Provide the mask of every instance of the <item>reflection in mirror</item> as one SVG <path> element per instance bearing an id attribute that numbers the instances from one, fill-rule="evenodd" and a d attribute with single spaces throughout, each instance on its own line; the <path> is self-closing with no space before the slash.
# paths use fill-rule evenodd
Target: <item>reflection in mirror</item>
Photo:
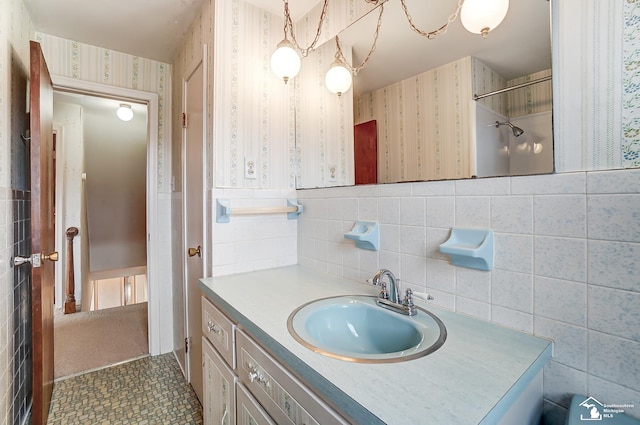
<path id="1" fill-rule="evenodd" d="M 335 100 L 335 106 L 342 112 L 326 109 L 330 100 L 324 101 L 324 109 L 315 104 L 315 99 L 303 99 L 309 85 L 319 86 L 335 52 L 335 43 L 332 39 L 316 51 L 325 59 L 304 59 L 302 67 L 312 69 L 321 77 L 319 82 L 301 81 L 297 93 L 296 119 L 308 106 L 314 113 L 306 112 L 307 120 L 296 122 L 296 143 L 300 152 L 299 173 L 307 177 L 297 187 L 319 187 L 372 182 L 359 180 L 358 170 L 376 170 L 374 181 L 380 183 L 548 173 L 553 171 L 550 15 L 548 0 L 513 1 L 503 22 L 485 38 L 466 31 L 458 19 L 451 24 L 447 32 L 430 41 L 411 30 L 399 0 L 388 0 L 384 5 L 384 13 L 376 49 L 364 68 L 354 77 L 352 89 Z M 352 64 L 359 64 L 369 51 L 378 16 L 375 10 L 339 34 L 342 51 L 352 50 Z M 456 8 L 457 1 L 406 0 L 407 9 L 417 27 L 426 30 L 438 29 Z M 351 101 L 356 134 L 365 134 L 363 143 L 358 135 L 353 143 L 353 163 L 328 158 L 335 142 L 354 137 L 341 113 L 349 114 Z M 328 175 L 328 160 L 333 162 L 333 172 L 347 177 L 340 181 L 310 178 L 316 174 Z M 319 143 L 317 132 L 338 131 L 329 125 L 339 124 L 345 131 Z M 506 91 L 499 90 L 535 80 L 541 82 Z M 521 128 L 524 132 L 516 137 L 510 125 Z M 308 127 L 311 114 L 325 123 L 316 122 Z M 375 141 L 371 140 L 371 125 L 375 126 Z M 359 131 L 361 123 L 369 127 L 366 131 Z M 475 102 L 474 96 L 488 94 Z M 351 149 L 343 145 L 336 150 Z"/>

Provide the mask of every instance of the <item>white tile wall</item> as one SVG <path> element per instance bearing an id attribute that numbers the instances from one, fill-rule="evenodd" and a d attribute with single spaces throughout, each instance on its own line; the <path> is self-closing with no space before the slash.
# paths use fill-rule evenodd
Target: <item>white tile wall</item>
<path id="1" fill-rule="evenodd" d="M 371 277 L 379 267 L 389 268 L 409 287 L 434 294 L 436 304 L 476 317 L 555 340 L 554 357 L 545 370 L 546 419 L 560 421 L 573 393 L 588 394 L 611 403 L 633 403 L 635 408 L 626 411 L 640 418 L 640 214 L 640 169 L 441 182 L 429 182 L 298 191 L 298 197 L 306 209 L 298 222 L 298 262 L 303 265 L 361 281 Z M 452 266 L 447 257 L 438 251 L 453 226 L 493 228 L 495 243 L 495 269 L 488 272 Z M 340 235 L 358 220 L 380 221 L 381 242 L 379 251 L 362 250 Z"/>
<path id="2" fill-rule="evenodd" d="M 212 254 L 212 276 L 218 276 L 296 264 L 298 245 L 296 237 L 298 221 L 294 219 L 288 219 L 286 213 L 239 216 L 231 216 L 228 223 L 215 223 L 216 199 L 221 198 L 230 200 L 232 208 L 271 207 L 287 207 L 287 199 L 296 199 L 296 191 L 288 190 L 215 189 L 211 194 L 213 216 L 212 231 L 213 239 Z M 308 221 L 301 225 L 312 237 L 301 243 L 309 247 L 305 251 L 313 253 L 314 258 L 326 265 L 329 243 L 329 221 Z M 314 207 L 305 207 L 305 214 L 313 215 L 319 213 L 325 217 L 329 213 L 327 200 L 319 200 Z M 332 251 L 333 261 L 342 261 L 342 257 L 338 259 Z"/>

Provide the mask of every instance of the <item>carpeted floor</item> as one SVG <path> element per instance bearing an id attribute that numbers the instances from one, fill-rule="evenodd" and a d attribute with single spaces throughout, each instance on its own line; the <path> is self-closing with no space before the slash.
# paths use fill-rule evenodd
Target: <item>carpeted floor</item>
<path id="1" fill-rule="evenodd" d="M 147 302 L 121 307 L 63 315 L 61 311 L 57 311 L 54 318 L 54 375 L 56 379 L 98 369 L 140 357 L 148 354 Z"/>

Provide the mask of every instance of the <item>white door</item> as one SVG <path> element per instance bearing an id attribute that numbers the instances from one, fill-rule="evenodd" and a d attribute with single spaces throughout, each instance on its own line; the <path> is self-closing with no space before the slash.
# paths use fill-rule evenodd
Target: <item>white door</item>
<path id="1" fill-rule="evenodd" d="M 204 243 L 206 239 L 204 234 L 205 198 L 204 170 L 205 154 L 205 129 L 206 73 L 204 72 L 206 56 L 206 49 L 202 60 L 198 61 L 190 70 L 185 79 L 183 93 L 183 140 L 182 149 L 183 157 L 182 166 L 183 212 L 184 258 L 185 336 L 188 348 L 185 356 L 187 377 L 199 399 L 202 401 L 203 381 L 202 370 L 201 313 L 201 294 L 198 286 L 199 278 L 204 277 Z"/>

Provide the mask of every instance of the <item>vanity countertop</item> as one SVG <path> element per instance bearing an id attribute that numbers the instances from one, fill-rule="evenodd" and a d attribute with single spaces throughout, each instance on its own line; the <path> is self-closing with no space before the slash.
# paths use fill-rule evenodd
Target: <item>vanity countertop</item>
<path id="1" fill-rule="evenodd" d="M 203 293 L 294 373 L 331 405 L 354 422 L 370 424 L 415 424 L 427 422 L 437 424 L 493 424 L 500 418 L 551 357 L 552 345 L 550 341 L 453 312 L 418 300 L 417 305 L 430 311 L 440 318 L 447 328 L 447 340 L 441 348 L 427 356 L 406 362 L 379 364 L 354 363 L 331 358 L 315 353 L 299 344 L 287 331 L 287 320 L 291 312 L 303 304 L 321 298 L 343 295 L 377 295 L 379 288 L 363 283 L 322 273 L 299 266 L 289 266 L 268 270 L 201 279 L 200 286 Z"/>

